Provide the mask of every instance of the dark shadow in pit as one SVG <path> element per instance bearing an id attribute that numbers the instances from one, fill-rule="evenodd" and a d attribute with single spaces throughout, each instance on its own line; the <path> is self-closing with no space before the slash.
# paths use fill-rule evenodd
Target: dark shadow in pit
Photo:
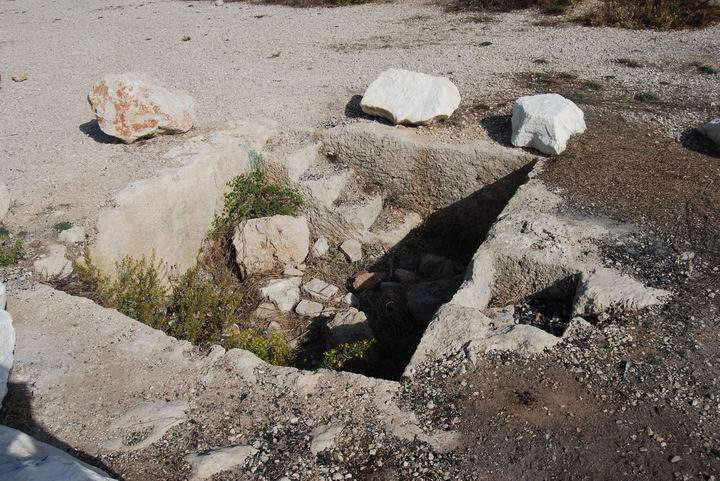
<path id="1" fill-rule="evenodd" d="M 512 131 L 511 120 L 511 115 L 500 115 L 496 116 L 484 117 L 480 122 L 481 125 L 491 139 L 500 144 L 507 147 L 512 147 L 511 140 Z"/>
<path id="2" fill-rule="evenodd" d="M 120 140 L 106 134 L 101 130 L 96 120 L 91 120 L 79 126 L 79 130 L 84 134 L 99 143 L 107 144 L 111 144 L 120 143 Z"/>
<path id="3" fill-rule="evenodd" d="M 681 134 L 680 141 L 683 146 L 688 149 L 699 153 L 705 155 L 716 158 L 720 158 L 720 146 L 716 145 L 696 128 L 691 128 L 686 130 Z"/>
<path id="4" fill-rule="evenodd" d="M 354 95 L 346 104 L 344 113 L 346 117 L 351 118 L 358 118 L 370 120 L 378 122 L 385 125 L 394 126 L 394 124 L 388 120 L 381 117 L 370 116 L 362 111 L 360 104 L 363 97 L 362 95 Z"/>
<path id="5" fill-rule="evenodd" d="M 414 273 L 419 277 L 415 280 L 402 282 L 391 276 L 383 283 L 371 289 L 357 293 L 361 300 L 361 310 L 366 314 L 378 341 L 376 359 L 364 374 L 387 379 L 399 379 L 412 356 L 429 322 L 439 307 L 450 300 L 462 281 L 464 270 L 483 241 L 494 223 L 520 185 L 524 183 L 534 163 L 530 164 L 482 188 L 469 196 L 433 213 L 418 227 L 411 232 L 370 267 L 369 271 L 388 273 L 401 269 Z M 429 254 L 446 260 L 445 266 L 440 262 L 434 273 L 421 258 Z"/>
<path id="6" fill-rule="evenodd" d="M 0 424 L 10 427 L 31 436 L 37 440 L 59 449 L 87 464 L 103 470 L 112 478 L 122 481 L 123 478 L 100 460 L 81 451 L 76 450 L 46 430 L 44 426 L 34 420 L 31 406 L 32 392 L 27 383 L 8 382 L 8 392 L 4 399 L 0 413 Z"/>

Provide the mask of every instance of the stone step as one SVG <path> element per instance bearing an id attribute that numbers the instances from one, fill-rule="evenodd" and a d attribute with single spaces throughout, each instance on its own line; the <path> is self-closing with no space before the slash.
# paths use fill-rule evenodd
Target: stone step
<path id="1" fill-rule="evenodd" d="M 383 197 L 379 194 L 369 194 L 363 193 L 361 196 L 341 202 L 335 209 L 338 214 L 351 226 L 360 234 L 365 234 L 375 222 L 381 213 L 383 208 Z"/>
<path id="2" fill-rule="evenodd" d="M 285 172 L 290 182 L 297 183 L 308 170 L 315 164 L 320 162 L 322 158 L 321 149 L 322 144 L 318 142 L 301 147 L 299 149 L 277 158 L 277 162 Z"/>
<path id="3" fill-rule="evenodd" d="M 379 217 L 371 229 L 363 239 L 363 242 L 379 244 L 388 249 L 399 243 L 403 239 L 415 228 L 423 222 L 423 218 L 416 212 L 405 210 L 389 210 L 385 209 Z"/>
<path id="4" fill-rule="evenodd" d="M 304 191 L 306 195 L 312 199 L 318 204 L 329 209 L 333 208 L 335 203 L 340 197 L 353 175 L 352 170 L 330 166 L 330 169 L 318 169 L 316 165 L 306 172 L 298 183 L 299 187 Z"/>

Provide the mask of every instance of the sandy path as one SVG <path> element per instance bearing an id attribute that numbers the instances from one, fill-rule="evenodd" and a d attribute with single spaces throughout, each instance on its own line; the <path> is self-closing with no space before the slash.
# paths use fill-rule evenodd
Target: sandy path
<path id="1" fill-rule="evenodd" d="M 686 85 L 698 93 L 716 91 L 717 79 L 692 72 L 686 65 L 690 60 L 712 60 L 719 50 L 720 28 L 688 33 L 629 32 L 569 26 L 555 29 L 531 25 L 533 17 L 515 14 L 503 16 L 499 22 L 475 24 L 432 7 L 386 4 L 337 9 L 298 9 L 232 4 L 219 8 L 206 3 L 131 0 L 108 2 L 103 0 L 71 1 L 32 0 L 25 2 L 4 2 L 0 7 L 2 78 L 0 93 L 0 177 L 8 184 L 16 204 L 7 223 L 13 230 L 24 230 L 37 237 L 49 236 L 53 224 L 62 220 L 88 223 L 113 192 L 168 165 L 160 155 L 181 138 L 165 138 L 134 146 L 102 142 L 84 97 L 92 84 L 106 72 L 141 71 L 189 92 L 196 98 L 199 130 L 229 119 L 268 117 L 288 126 L 313 127 L 344 116 L 345 106 L 381 70 L 394 65 L 452 77 L 465 99 L 499 97 L 509 86 L 504 74 L 545 69 L 573 71 L 588 79 L 614 74 L 619 82 L 651 89 L 662 81 L 674 85 Z M 619 57 L 639 57 L 662 67 L 630 70 L 611 61 Z M 9 77 L 24 72 L 29 80 L 16 84 Z M 550 62 L 542 67 L 532 62 L 541 57 Z M 479 42 L 492 41 L 491 47 L 479 47 Z"/>

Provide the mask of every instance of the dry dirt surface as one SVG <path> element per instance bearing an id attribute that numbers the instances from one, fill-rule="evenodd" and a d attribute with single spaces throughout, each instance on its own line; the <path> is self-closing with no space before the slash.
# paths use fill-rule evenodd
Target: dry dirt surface
<path id="1" fill-rule="evenodd" d="M 309 130 L 343 123 L 372 121 L 358 111 L 359 97 L 369 82 L 386 67 L 408 68 L 453 79 L 464 101 L 450 121 L 416 130 L 447 142 L 484 138 L 508 145 L 511 101 L 523 94 L 556 91 L 574 99 L 586 113 L 588 133 L 571 141 L 568 151 L 550 162 L 542 178 L 568 200 L 564 209 L 585 215 L 609 217 L 638 224 L 640 229 L 628 244 L 602 246 L 607 265 L 620 268 L 652 286 L 673 290 L 673 302 L 634 316 L 598 319 L 605 335 L 564 344 L 552 352 L 524 360 L 508 355 L 482 358 L 474 370 L 458 375 L 455 359 L 445 359 L 402 384 L 396 402 L 414 413 L 426 433 L 460 431 L 463 440 L 457 451 L 441 453 L 422 442 L 399 439 L 379 421 L 370 393 L 332 385 L 317 399 L 292 396 L 268 380 L 250 387 L 229 369 L 202 383 L 168 380 L 161 372 L 143 373 L 156 387 L 132 385 L 132 398 L 95 399 L 118 379 L 134 382 L 128 360 L 121 360 L 123 374 L 93 373 L 91 364 L 106 343 L 86 347 L 73 336 L 99 341 L 104 325 L 94 333 L 72 333 L 88 382 L 74 378 L 81 403 L 59 397 L 33 398 L 33 382 L 10 388 L 0 421 L 60 447 L 126 481 L 187 480 L 190 472 L 185 455 L 237 441 L 261 447 L 249 468 L 216 475 L 213 480 L 347 479 L 372 480 L 717 480 L 720 476 L 720 152 L 693 131 L 698 124 L 720 115 L 720 75 L 701 73 L 694 64 L 720 64 L 720 27 L 681 32 L 624 31 L 558 23 L 541 26 L 535 12 L 499 14 L 493 22 L 471 22 L 472 14 L 454 14 L 417 2 L 383 3 L 332 9 L 302 9 L 241 3 L 215 7 L 212 2 L 72 0 L 4 1 L 0 6 L 2 75 L 0 87 L 0 175 L 15 201 L 5 224 L 14 233 L 25 232 L 31 259 L 37 242 L 55 237 L 53 225 L 63 220 L 92 227 L 97 214 L 121 188 L 170 166 L 162 154 L 181 141 L 235 119 L 271 119 L 290 127 Z M 187 134 L 123 145 L 99 132 L 85 98 L 90 87 L 107 72 L 140 71 L 192 94 L 197 103 L 197 127 Z M 73 409 L 76 405 L 99 412 L 159 395 L 191 402 L 190 421 L 166 433 L 160 441 L 142 450 L 114 453 L 92 447 L 105 434 L 101 422 Z M 20 358 L 18 372 L 31 378 L 41 366 L 54 366 L 54 360 L 43 356 L 41 347 L 53 330 L 72 331 L 75 306 L 62 295 L 56 302 L 66 310 L 60 323 L 47 305 L 41 321 L 33 323 L 33 285 L 27 281 L 23 318 L 34 330 L 19 330 Z M 334 421 L 347 426 L 336 446 L 317 458 L 307 452 L 313 428 Z M 1 281 L 28 277 L 23 267 L 0 270 Z M 55 412 L 55 431 L 34 416 Z M 642 92 L 658 95 L 652 102 L 637 100 Z M 108 346 L 128 337 L 109 328 L 114 335 Z M 12 82 L 11 76 L 28 75 L 25 82 Z"/>

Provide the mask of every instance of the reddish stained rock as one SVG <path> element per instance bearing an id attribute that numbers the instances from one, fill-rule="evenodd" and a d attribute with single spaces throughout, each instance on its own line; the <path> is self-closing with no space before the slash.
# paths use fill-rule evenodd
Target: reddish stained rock
<path id="1" fill-rule="evenodd" d="M 353 279 L 352 285 L 353 289 L 359 291 L 369 289 L 377 285 L 386 278 L 386 274 L 379 272 L 373 272 L 361 271 L 356 273 Z"/>
<path id="2" fill-rule="evenodd" d="M 131 143 L 140 138 L 161 134 L 186 132 L 192 127 L 194 120 L 194 100 L 190 95 L 182 91 L 169 89 L 142 74 L 127 73 L 115 75 L 107 75 L 93 87 L 88 96 L 88 100 L 102 131 L 127 143 Z"/>

